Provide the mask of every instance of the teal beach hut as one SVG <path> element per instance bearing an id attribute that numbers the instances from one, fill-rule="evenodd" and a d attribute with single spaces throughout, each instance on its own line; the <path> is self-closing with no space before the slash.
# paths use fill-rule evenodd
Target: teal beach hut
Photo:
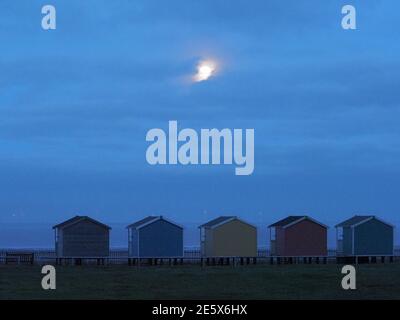
<path id="1" fill-rule="evenodd" d="M 387 222 L 386 222 L 375 216 L 365 216 L 357 215 L 335 226 L 336 227 L 337 245 L 337 254 L 340 256 L 394 256 L 394 226 Z"/>

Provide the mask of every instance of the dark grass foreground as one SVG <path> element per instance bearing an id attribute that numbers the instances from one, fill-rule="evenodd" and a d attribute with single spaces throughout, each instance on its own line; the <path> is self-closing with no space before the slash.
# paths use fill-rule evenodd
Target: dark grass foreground
<path id="1" fill-rule="evenodd" d="M 341 267 L 337 265 L 288 265 L 276 266 L 264 265 L 241 267 L 208 267 L 202 270 L 199 266 L 159 267 L 147 267 L 109 266 L 101 267 L 93 266 L 57 267 L 57 289 L 52 291 L 45 291 L 41 289 L 41 279 L 40 266 L 0 266 L 0 299 L 400 299 L 400 263 L 381 265 L 359 265 L 357 271 L 357 290 L 351 292 L 341 289 Z"/>

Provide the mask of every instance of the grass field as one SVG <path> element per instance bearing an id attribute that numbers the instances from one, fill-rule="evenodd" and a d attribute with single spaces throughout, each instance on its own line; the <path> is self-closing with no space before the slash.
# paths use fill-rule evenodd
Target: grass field
<path id="1" fill-rule="evenodd" d="M 263 265 L 239 267 L 208 267 L 202 270 L 199 266 L 149 267 L 138 268 L 125 266 L 71 266 L 57 267 L 57 290 L 45 291 L 41 289 L 41 275 L 39 266 L 0 266 L 0 299 L 400 299 L 400 263 L 380 265 L 358 265 L 357 270 L 357 290 L 347 291 L 341 289 L 341 268 L 337 265 L 283 265 L 277 266 Z"/>

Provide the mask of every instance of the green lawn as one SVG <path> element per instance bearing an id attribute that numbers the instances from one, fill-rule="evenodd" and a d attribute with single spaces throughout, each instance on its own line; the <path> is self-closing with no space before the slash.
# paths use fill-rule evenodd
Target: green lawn
<path id="1" fill-rule="evenodd" d="M 380 265 L 361 265 L 357 267 L 357 291 L 346 291 L 341 288 L 341 280 L 340 265 L 273 265 L 242 266 L 234 268 L 228 266 L 218 267 L 209 267 L 202 269 L 198 266 L 150 267 L 106 266 L 69 266 L 57 267 L 57 289 L 52 291 L 45 291 L 41 289 L 41 279 L 40 266 L 0 266 L 0 299 L 362 299 L 400 299 L 400 263 Z"/>

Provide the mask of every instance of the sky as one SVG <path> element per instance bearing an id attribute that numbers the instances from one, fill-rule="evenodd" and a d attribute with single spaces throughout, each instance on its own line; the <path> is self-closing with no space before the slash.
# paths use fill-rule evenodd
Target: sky
<path id="1" fill-rule="evenodd" d="M 187 1 L 120 0 L 19 1 L 3 0 L 0 8 L 0 248 L 17 243 L 22 246 L 45 245 L 52 240 L 51 226 L 75 215 L 88 215 L 103 222 L 121 226 L 150 215 L 164 215 L 181 224 L 194 226 L 221 215 L 236 215 L 257 225 L 266 240 L 267 225 L 288 215 L 309 215 L 331 227 L 330 244 L 335 224 L 356 214 L 374 214 L 400 227 L 400 204 L 398 195 L 400 176 L 399 156 L 400 118 L 400 39 L 398 20 L 400 4 L 397 0 L 330 1 L 310 0 L 229 1 L 215 0 Z M 251 176 L 234 176 L 234 166 L 151 166 L 146 161 L 146 132 L 153 128 L 167 129 L 169 120 L 178 120 L 178 128 L 255 128 L 255 170 Z M 210 58 L 218 64 L 218 73 L 207 81 L 194 83 L 190 81 L 199 62 Z M 41 27 L 41 7 L 46 4 L 55 5 L 57 12 L 57 30 L 44 31 Z M 357 30 L 343 30 L 341 9 L 344 4 L 353 4 L 357 11 Z"/>

